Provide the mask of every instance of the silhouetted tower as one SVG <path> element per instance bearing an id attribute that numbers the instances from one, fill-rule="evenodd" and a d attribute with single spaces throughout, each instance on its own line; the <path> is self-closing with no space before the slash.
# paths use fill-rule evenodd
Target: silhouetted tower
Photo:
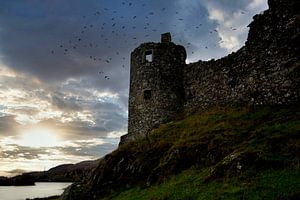
<path id="1" fill-rule="evenodd" d="M 175 118 L 177 114 L 183 111 L 184 94 L 183 83 L 183 67 L 185 66 L 186 54 L 185 48 L 182 46 L 174 44 L 171 40 L 171 33 L 166 33 L 161 35 L 161 43 L 144 43 L 134 50 L 131 54 L 130 90 L 129 97 L 129 109 L 128 130 L 128 134 L 122 137 L 120 144 L 122 144 L 135 139 L 148 133 L 154 128 L 161 124 L 169 121 Z"/>

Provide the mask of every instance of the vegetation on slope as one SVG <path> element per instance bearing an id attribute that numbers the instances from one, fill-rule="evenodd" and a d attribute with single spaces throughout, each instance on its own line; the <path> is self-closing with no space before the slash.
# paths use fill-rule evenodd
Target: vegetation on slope
<path id="1" fill-rule="evenodd" d="M 273 107 L 265 106 L 252 108 L 215 108 L 203 113 L 190 116 L 162 125 L 151 133 L 145 138 L 141 138 L 129 144 L 121 146 L 117 150 L 101 159 L 99 166 L 94 172 L 88 185 L 75 184 L 65 192 L 62 199 L 155 199 L 161 200 L 172 199 L 296 199 L 300 194 L 300 176 L 299 163 L 300 141 L 300 106 L 279 106 Z"/>
<path id="2" fill-rule="evenodd" d="M 138 174 L 132 177 L 124 170 L 122 175 L 110 175 L 116 177 L 112 181 L 128 180 L 128 185 L 120 191 L 111 193 L 106 199 L 190 199 L 295 199 L 300 193 L 300 179 L 299 160 L 300 144 L 299 140 L 300 124 L 300 112 L 298 107 L 280 107 L 261 107 L 253 109 L 245 108 L 238 109 L 228 108 L 216 108 L 203 114 L 195 114 L 186 118 L 163 125 L 144 138 L 122 147 L 111 155 L 117 160 L 120 155 L 124 156 L 125 152 L 130 155 L 134 154 L 133 164 L 126 163 Z M 134 163 L 143 163 L 139 172 L 134 170 Z M 153 168 L 148 171 L 143 170 L 143 165 Z"/>
<path id="3" fill-rule="evenodd" d="M 299 191 L 300 183 L 300 172 L 295 170 L 268 170 L 261 172 L 251 179 L 243 177 L 231 177 L 215 180 L 207 183 L 203 182 L 204 179 L 207 174 L 207 171 L 202 171 L 198 169 L 190 169 L 178 175 L 174 176 L 164 183 L 147 188 L 136 187 L 104 199 L 121 200 L 151 200 L 188 200 L 197 199 L 205 200 L 226 199 L 231 200 L 240 199 L 257 200 L 262 199 L 266 200 L 283 199 L 296 199 L 300 195 Z"/>

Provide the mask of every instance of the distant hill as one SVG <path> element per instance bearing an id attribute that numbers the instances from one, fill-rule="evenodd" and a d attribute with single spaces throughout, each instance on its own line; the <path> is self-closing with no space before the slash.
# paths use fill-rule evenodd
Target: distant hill
<path id="1" fill-rule="evenodd" d="M 54 167 L 44 172 L 35 172 L 25 173 L 22 175 L 26 175 L 31 177 L 37 182 L 73 182 L 82 181 L 83 178 L 88 176 L 91 171 L 97 166 L 100 160 L 94 160 L 92 161 L 85 161 L 75 164 L 65 164 Z"/>
<path id="2" fill-rule="evenodd" d="M 96 160 L 88 161 L 84 161 L 76 164 L 65 164 L 57 166 L 52 168 L 47 171 L 41 172 L 32 172 L 24 173 L 21 175 L 9 178 L 4 177 L 0 177 L 0 185 L 4 186 L 13 185 L 34 185 L 34 182 L 75 182 L 82 181 L 88 177 L 92 170 L 96 168 L 100 161 L 100 159 Z"/>
<path id="3" fill-rule="evenodd" d="M 32 177 L 31 177 L 27 175 L 20 175 L 13 177 L 9 178 L 5 177 L 0 177 L 0 186 L 26 186 L 35 185 L 35 182 Z"/>

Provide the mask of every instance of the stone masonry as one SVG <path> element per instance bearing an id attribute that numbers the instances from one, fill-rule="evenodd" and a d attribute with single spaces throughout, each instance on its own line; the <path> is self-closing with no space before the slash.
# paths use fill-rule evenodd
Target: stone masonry
<path id="1" fill-rule="evenodd" d="M 124 144 L 140 136 L 144 136 L 156 127 L 175 118 L 179 113 L 190 114 L 194 112 L 200 112 L 215 106 L 284 105 L 299 104 L 300 92 L 300 73 L 299 50 L 300 15 L 298 7 L 299 1 L 293 0 L 269 0 L 269 9 L 262 14 L 254 16 L 254 21 L 249 25 L 250 29 L 246 44 L 238 51 L 218 60 L 202 61 L 185 65 L 186 53 L 184 47 L 172 43 L 170 33 L 163 34 L 161 43 L 144 43 L 132 52 L 131 57 L 128 134 L 122 137 L 120 144 Z"/>
<path id="2" fill-rule="evenodd" d="M 131 57 L 130 87 L 129 102 L 129 107 L 128 136 L 123 137 L 122 141 L 131 140 L 139 136 L 144 135 L 155 127 L 172 119 L 179 113 L 183 112 L 184 95 L 183 82 L 183 69 L 185 65 L 186 53 L 184 47 L 175 44 L 171 42 L 171 35 L 168 33 L 162 35 L 162 43 L 147 43 L 143 44 L 132 52 Z"/>

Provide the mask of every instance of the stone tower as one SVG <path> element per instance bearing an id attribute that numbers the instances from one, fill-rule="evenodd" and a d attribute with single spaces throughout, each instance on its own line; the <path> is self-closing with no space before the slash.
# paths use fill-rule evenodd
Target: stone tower
<path id="1" fill-rule="evenodd" d="M 146 134 L 154 128 L 161 124 L 171 120 L 179 113 L 183 111 L 184 95 L 183 80 L 183 69 L 185 65 L 186 53 L 184 46 L 177 45 L 172 42 L 170 33 L 162 34 L 160 43 L 144 43 L 134 50 L 131 54 L 130 90 L 129 95 L 129 109 L 128 130 L 128 134 L 122 137 L 120 144 L 123 144 Z"/>

